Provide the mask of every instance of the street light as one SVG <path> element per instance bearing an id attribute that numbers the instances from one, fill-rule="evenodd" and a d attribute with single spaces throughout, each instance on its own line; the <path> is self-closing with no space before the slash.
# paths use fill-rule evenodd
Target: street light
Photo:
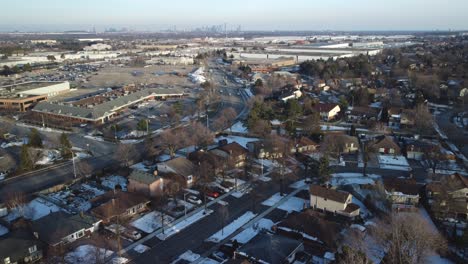
<path id="1" fill-rule="evenodd" d="M 185 218 L 187 214 L 187 212 L 186 199 L 186 195 L 189 193 L 184 193 L 183 198 L 184 196 L 184 208 Z"/>
<path id="2" fill-rule="evenodd" d="M 77 176 L 76 169 L 75 160 L 75 156 L 71 148 L 70 147 L 70 151 L 72 154 L 72 161 L 73 167 L 74 177 L 76 180 Z"/>

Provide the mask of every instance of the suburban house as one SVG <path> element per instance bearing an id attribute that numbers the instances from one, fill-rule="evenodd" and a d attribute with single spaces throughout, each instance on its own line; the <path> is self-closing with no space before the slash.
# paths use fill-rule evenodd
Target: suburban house
<path id="1" fill-rule="evenodd" d="M 303 251 L 304 247 L 303 243 L 297 240 L 282 236 L 265 232 L 260 232 L 252 239 L 247 243 L 239 248 L 234 253 L 234 258 L 247 260 L 252 263 L 258 264 L 263 263 L 261 264 L 289 263 L 293 263 L 296 258 L 296 254 Z"/>
<path id="2" fill-rule="evenodd" d="M 210 152 L 220 157 L 225 161 L 223 162 L 231 163 L 234 167 L 239 168 L 245 166 L 245 162 L 247 158 L 248 150 L 246 149 L 236 142 L 231 142 L 233 143 L 225 144 L 220 144 L 220 146 L 214 149 L 210 150 Z"/>
<path id="3" fill-rule="evenodd" d="M 200 150 L 189 153 L 188 158 L 193 164 L 204 164 L 210 167 L 209 168 L 208 170 L 213 171 L 216 175 L 220 173 L 221 171 L 222 163 L 223 161 L 221 157 L 209 151 Z"/>
<path id="4" fill-rule="evenodd" d="M 346 112 L 346 115 L 347 121 L 357 123 L 364 121 L 369 121 L 371 120 L 376 121 L 380 119 L 380 113 L 381 113 L 380 109 L 369 107 L 363 107 L 356 106 L 352 107 L 349 107 Z"/>
<path id="5" fill-rule="evenodd" d="M 163 181 L 161 177 L 157 175 L 157 170 L 152 174 L 144 171 L 138 170 L 133 170 L 131 174 L 129 175 L 128 179 L 129 183 L 127 187 L 129 192 L 134 192 L 144 194 L 144 195 L 153 197 L 161 195 L 163 190 Z"/>
<path id="6" fill-rule="evenodd" d="M 457 173 L 448 176 L 444 176 L 437 182 L 429 183 L 426 187 L 426 194 L 427 200 L 432 212 L 437 216 L 435 217 L 443 218 L 447 217 L 465 220 L 468 220 L 468 178 Z"/>
<path id="7" fill-rule="evenodd" d="M 195 181 L 194 173 L 195 169 L 195 166 L 191 161 L 184 157 L 177 157 L 170 160 L 163 162 L 157 164 L 157 168 L 158 172 L 162 174 L 167 173 L 174 173 L 184 177 L 184 178 L 186 182 L 186 186 L 189 187 L 193 185 Z"/>
<path id="8" fill-rule="evenodd" d="M 31 263 L 35 262 L 39 260 L 43 257 L 43 243 L 36 238 L 30 230 L 23 229 L 19 229 L 11 232 L 4 236 L 0 236 L 0 263 L 4 264 L 23 263 Z"/>
<path id="9" fill-rule="evenodd" d="M 55 247 L 71 243 L 81 238 L 86 237 L 98 230 L 101 220 L 93 216 L 82 213 L 73 215 L 60 211 L 58 211 L 32 222 L 32 229 L 36 237 L 51 247 Z"/>
<path id="10" fill-rule="evenodd" d="M 287 216 L 287 218 L 283 220 L 274 226 L 273 225 L 273 230 L 282 235 L 297 239 L 299 237 L 308 247 L 313 247 L 317 250 L 321 251 L 321 254 L 316 255 L 315 257 L 322 257 L 327 252 L 334 251 L 338 248 L 337 241 L 340 234 L 342 227 L 337 223 L 327 220 L 318 212 L 311 209 L 307 209 L 299 213 L 293 213 Z"/>
<path id="11" fill-rule="evenodd" d="M 282 157 L 282 150 L 276 147 L 272 147 L 271 145 L 264 141 L 254 141 L 252 142 L 248 142 L 247 145 L 249 152 L 254 153 L 255 158 L 263 159 L 267 159 L 271 158 Z M 284 138 L 280 138 L 287 147 L 289 143 L 289 140 Z M 295 153 L 296 151 L 295 149 L 292 145 L 289 151 L 291 153 Z"/>
<path id="12" fill-rule="evenodd" d="M 297 99 L 301 97 L 302 96 L 302 92 L 298 89 L 292 91 L 288 91 L 282 94 L 279 98 L 283 103 L 285 103 L 289 100 L 293 99 Z"/>
<path id="13" fill-rule="evenodd" d="M 417 184 L 414 179 L 390 178 L 383 181 L 386 195 L 388 200 L 392 203 L 392 208 L 397 210 L 406 209 L 413 209 L 419 202 L 419 193 L 421 186 Z"/>
<path id="14" fill-rule="evenodd" d="M 140 194 L 129 192 L 125 192 L 118 190 L 114 190 L 106 193 L 91 200 L 92 208 L 91 213 L 95 216 L 104 221 L 102 222 L 109 223 L 113 218 L 120 217 L 124 218 L 129 217 L 146 210 L 147 206 L 150 202 L 145 196 Z"/>
<path id="15" fill-rule="evenodd" d="M 330 121 L 336 118 L 338 114 L 341 110 L 338 104 L 328 103 L 320 103 L 314 106 L 314 110 L 319 113 L 322 120 L 326 121 Z"/>
<path id="16" fill-rule="evenodd" d="M 317 185 L 311 185 L 309 191 L 310 189 L 310 204 L 312 208 L 317 209 L 324 211 L 342 215 L 352 218 L 359 216 L 360 211 L 360 207 L 352 202 L 353 197 L 349 192 L 335 190 Z"/>
<path id="17" fill-rule="evenodd" d="M 405 142 L 405 146 L 404 146 L 406 154 L 406 157 L 409 159 L 420 160 L 418 161 L 423 160 L 424 156 L 430 151 L 435 149 L 436 145 L 430 142 L 425 141 L 421 140 L 413 140 L 415 141 L 411 141 Z"/>
<path id="18" fill-rule="evenodd" d="M 306 137 L 302 136 L 296 141 L 295 148 L 295 152 L 297 153 L 314 152 L 318 149 L 320 145 L 314 141 Z"/>
<path id="19" fill-rule="evenodd" d="M 395 142 L 393 138 L 389 136 L 382 135 L 375 138 L 373 143 L 371 145 L 378 153 L 383 154 L 390 154 L 399 155 L 401 152 L 399 145 Z"/>

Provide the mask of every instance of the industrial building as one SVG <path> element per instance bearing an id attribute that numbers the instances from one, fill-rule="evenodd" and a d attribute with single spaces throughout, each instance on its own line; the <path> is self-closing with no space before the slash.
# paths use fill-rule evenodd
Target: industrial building
<path id="1" fill-rule="evenodd" d="M 107 122 L 121 113 L 124 109 L 133 105 L 147 100 L 158 99 L 162 99 L 182 97 L 184 94 L 181 89 L 171 88 L 148 88 L 117 96 L 113 92 L 111 97 L 110 94 L 104 101 L 101 94 L 97 100 L 93 100 L 93 98 L 87 98 L 88 103 L 84 104 L 76 102 L 74 103 L 66 103 L 40 102 L 31 110 L 35 113 L 47 116 L 53 118 L 74 123 L 85 123 L 102 124 Z"/>
<path id="2" fill-rule="evenodd" d="M 47 100 L 47 99 L 70 91 L 70 86 L 69 82 L 27 82 L 23 83 L 10 85 L 0 87 L 0 109 L 3 110 L 24 112 L 30 109 L 39 102 Z"/>

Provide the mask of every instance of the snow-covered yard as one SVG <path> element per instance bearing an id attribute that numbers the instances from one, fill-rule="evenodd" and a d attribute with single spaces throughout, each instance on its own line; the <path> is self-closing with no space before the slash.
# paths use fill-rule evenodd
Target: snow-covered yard
<path id="1" fill-rule="evenodd" d="M 288 186 L 291 188 L 296 189 L 302 189 L 307 187 L 307 184 L 304 179 L 302 180 L 300 180 Z"/>
<path id="2" fill-rule="evenodd" d="M 49 165 L 55 163 L 53 162 L 61 158 L 61 155 L 59 151 L 57 150 L 43 150 L 41 156 L 41 158 L 37 161 L 34 163 L 37 165 Z"/>
<path id="3" fill-rule="evenodd" d="M 48 215 L 49 213 L 60 211 L 61 209 L 55 205 L 41 198 L 36 198 L 24 206 L 23 206 L 12 209 L 8 215 L 3 218 L 6 221 L 10 222 L 15 220 L 21 217 L 32 220 L 36 220 Z"/>
<path id="4" fill-rule="evenodd" d="M 362 218 L 366 218 L 371 216 L 371 214 L 370 212 L 364 204 L 359 200 L 355 197 L 353 195 L 352 202 L 360 207 L 360 214 Z"/>
<path id="5" fill-rule="evenodd" d="M 237 240 L 237 242 L 244 244 L 251 240 L 253 238 L 262 230 L 271 230 L 271 228 L 274 224 L 270 219 L 262 218 L 252 226 L 246 229 L 234 237 L 232 240 Z"/>
<path id="6" fill-rule="evenodd" d="M 111 256 L 114 252 L 110 250 L 96 247 L 91 245 L 82 245 L 78 247 L 73 251 L 65 255 L 65 260 L 67 264 L 84 264 L 82 263 L 91 264 L 102 263 L 106 259 Z M 112 258 L 111 263 L 118 264 L 126 263 L 130 260 L 121 257 L 117 257 L 113 259 Z"/>
<path id="7" fill-rule="evenodd" d="M 165 226 L 165 230 L 164 234 L 162 233 L 158 234 L 157 236 L 160 240 L 164 240 L 178 233 L 184 229 L 192 224 L 193 224 L 205 217 L 213 213 L 213 211 L 207 208 L 206 213 L 203 209 L 198 212 L 175 224 L 169 224 L 166 228 Z"/>
<path id="8" fill-rule="evenodd" d="M 294 196 L 291 196 L 286 199 L 282 204 L 278 206 L 278 209 L 290 212 L 294 211 L 299 212 L 300 212 L 306 207 L 308 207 L 309 203 L 308 201 Z M 273 206 L 281 200 L 287 196 L 281 196 L 280 193 L 277 193 L 272 196 L 263 202 L 262 201 L 262 205 L 269 206 Z"/>
<path id="9" fill-rule="evenodd" d="M 127 181 L 125 177 L 117 175 L 110 175 L 112 176 L 103 177 L 101 180 L 101 185 L 114 190 L 116 185 L 120 185 L 121 186 L 123 191 L 126 191 L 127 189 Z"/>
<path id="10" fill-rule="evenodd" d="M 152 233 L 158 229 L 162 227 L 161 223 L 161 213 L 157 211 L 153 211 L 149 213 L 148 213 L 142 217 L 131 222 L 131 225 L 136 228 L 146 233 Z M 165 216 L 164 214 L 164 222 L 165 226 L 168 226 L 174 219 L 170 216 L 166 214 Z"/>
<path id="11" fill-rule="evenodd" d="M 330 184 L 334 186 L 344 185 L 357 184 L 373 184 L 380 179 L 381 179 L 381 175 L 371 174 L 366 174 L 368 175 L 364 177 L 362 173 L 334 173 L 336 174 L 332 174 L 332 178 L 330 180 Z"/>
<path id="12" fill-rule="evenodd" d="M 147 166 L 142 162 L 138 163 L 137 163 L 131 166 L 130 167 L 130 168 L 142 171 L 148 172 L 152 169 L 148 166 Z"/>
<path id="13" fill-rule="evenodd" d="M 247 212 L 226 226 L 221 230 L 220 230 L 208 238 L 206 241 L 211 242 L 217 243 L 221 241 L 233 233 L 251 220 L 257 215 L 249 211 L 247 211 Z"/>

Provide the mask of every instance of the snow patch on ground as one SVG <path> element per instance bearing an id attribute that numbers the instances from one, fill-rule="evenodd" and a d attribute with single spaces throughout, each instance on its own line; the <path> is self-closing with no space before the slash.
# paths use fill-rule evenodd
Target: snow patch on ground
<path id="1" fill-rule="evenodd" d="M 229 129 L 225 131 L 229 131 L 237 133 L 247 133 L 247 129 L 243 124 L 242 122 L 238 122 L 233 125 L 231 125 L 233 126 Z"/>
<path id="2" fill-rule="evenodd" d="M 164 234 L 161 233 L 156 236 L 161 240 L 164 240 L 178 233 L 184 229 L 192 224 L 193 224 L 205 217 L 209 215 L 214 212 L 213 211 L 209 209 L 205 211 L 203 210 L 200 211 L 175 224 L 174 225 L 170 224 L 168 224 L 170 225 L 164 229 L 166 229 Z"/>
<path id="3" fill-rule="evenodd" d="M 371 214 L 370 212 L 364 204 L 359 200 L 355 197 L 353 195 L 352 202 L 360 207 L 360 216 L 361 214 L 362 218 L 366 218 L 370 216 L 371 216 Z"/>
<path id="4" fill-rule="evenodd" d="M 114 252 L 110 250 L 96 247 L 91 245 L 81 245 L 71 252 L 66 255 L 65 258 L 66 263 L 71 264 L 84 264 L 82 263 L 91 264 L 102 263 L 106 259 L 110 257 Z M 130 260 L 121 257 L 117 257 L 113 259 L 112 258 L 111 263 L 116 264 L 126 263 Z"/>
<path id="5" fill-rule="evenodd" d="M 295 211 L 300 213 L 303 209 L 308 207 L 309 201 L 293 196 L 291 196 L 279 206 L 278 205 L 278 209 L 290 212 Z M 262 205 L 269 206 L 273 206 L 286 196 L 281 196 L 280 193 L 277 193 L 272 196 L 263 202 L 262 201 Z"/>
<path id="6" fill-rule="evenodd" d="M 140 244 L 136 246 L 132 249 L 136 252 L 141 254 L 150 249 L 151 248 L 142 244 Z"/>
<path id="7" fill-rule="evenodd" d="M 151 212 L 146 214 L 142 217 L 132 222 L 131 223 L 132 226 L 146 233 L 152 233 L 158 229 L 162 227 L 161 217 L 161 213 L 157 211 L 153 211 Z M 164 225 L 167 226 L 174 220 L 171 216 L 165 215 L 164 216 Z"/>
<path id="8" fill-rule="evenodd" d="M 8 215 L 3 218 L 6 221 L 10 222 L 15 220 L 23 216 L 27 219 L 32 220 L 36 220 L 48 215 L 52 212 L 56 212 L 61 210 L 60 208 L 53 204 L 41 198 L 36 198 L 29 203 L 23 206 L 12 209 Z"/>
<path id="9" fill-rule="evenodd" d="M 225 229 L 220 230 L 208 238 L 206 241 L 211 242 L 217 243 L 221 241 L 233 233 L 251 220 L 257 215 L 251 212 L 252 211 L 248 211 L 228 225 L 223 228 Z"/>
<path id="10" fill-rule="evenodd" d="M 251 227 L 248 228 L 243 231 L 234 237 L 232 240 L 237 240 L 237 242 L 244 244 L 248 242 L 253 238 L 262 230 L 271 230 L 271 228 L 274 224 L 270 219 L 262 218 Z"/>

